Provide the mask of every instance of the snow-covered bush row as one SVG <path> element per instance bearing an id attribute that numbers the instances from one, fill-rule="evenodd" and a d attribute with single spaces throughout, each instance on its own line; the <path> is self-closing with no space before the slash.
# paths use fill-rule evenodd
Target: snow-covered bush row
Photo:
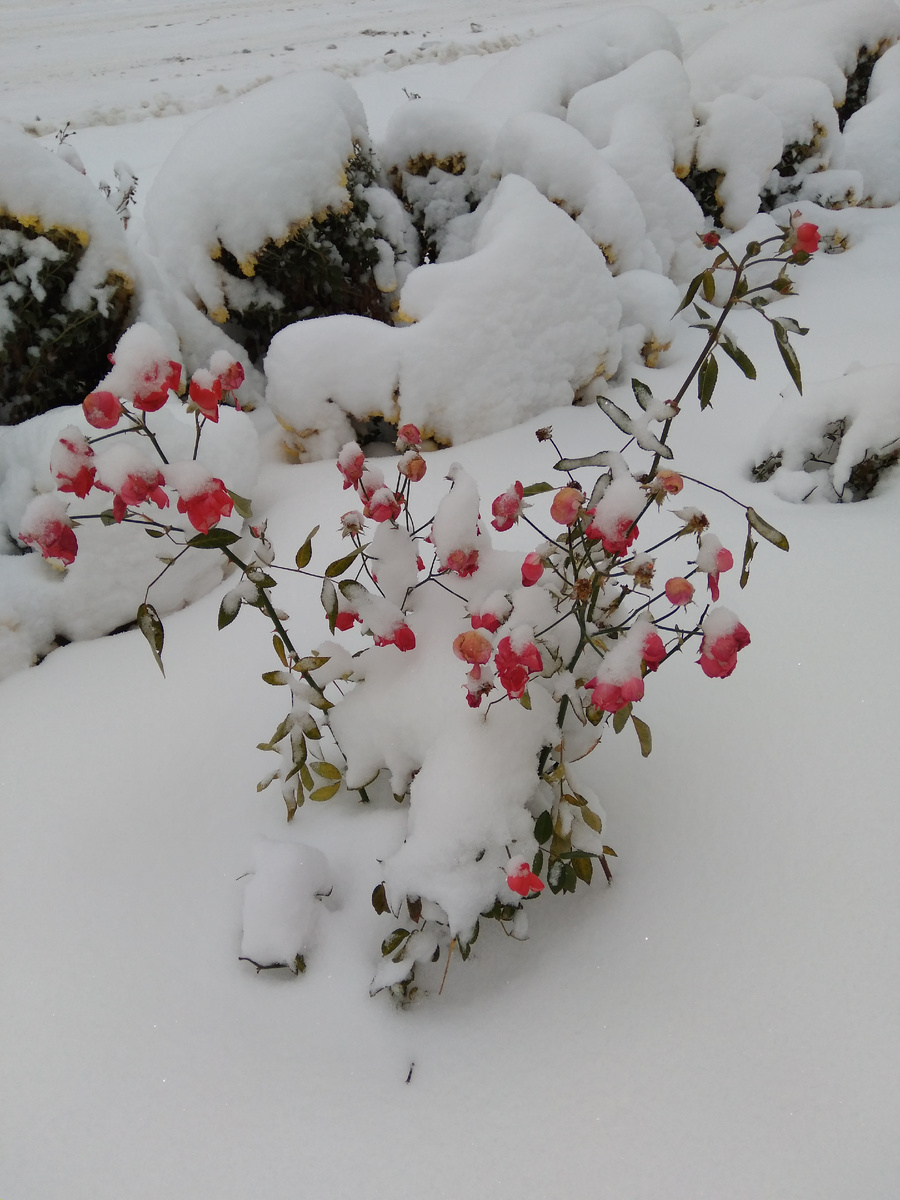
<path id="1" fill-rule="evenodd" d="M 120 219 L 96 188 L 62 158 L 51 154 L 6 122 L 0 121 L 0 424 L 15 423 L 59 405 L 77 402 L 93 387 L 129 315 L 134 272 Z"/>
<path id="2" fill-rule="evenodd" d="M 363 424 L 377 414 L 395 425 L 413 423 L 439 442 L 452 443 L 504 429 L 551 406 L 571 403 L 576 390 L 598 375 L 611 375 L 619 364 L 621 306 L 601 252 L 575 224 L 523 179 L 510 175 L 475 213 L 455 219 L 452 234 L 460 256 L 454 261 L 425 265 L 411 274 L 402 292 L 400 317 L 409 327 L 394 328 L 346 316 L 296 324 L 275 336 L 266 363 L 269 403 L 283 425 L 297 432 L 290 444 L 305 457 L 328 457 L 356 435 L 351 420 Z"/>
<path id="3" fill-rule="evenodd" d="M 302 459 L 331 454 L 345 438 L 411 420 L 441 443 L 496 430 L 537 410 L 541 387 L 547 399 L 574 395 L 590 381 L 581 364 L 593 354 L 595 376 L 626 372 L 639 356 L 654 366 L 672 338 L 670 279 L 681 285 L 700 268 L 702 254 L 696 235 L 710 224 L 741 231 L 760 210 L 800 198 L 834 206 L 866 198 L 868 186 L 859 156 L 851 162 L 843 150 L 835 101 L 843 99 L 859 60 L 872 63 L 900 33 L 896 6 L 876 2 L 844 15 L 830 2 L 803 10 L 820 31 L 804 44 L 800 77 L 778 57 L 770 75 L 751 67 L 775 33 L 771 20 L 742 22 L 710 39 L 721 45 L 706 67 L 703 45 L 684 66 L 671 24 L 648 9 L 616 10 L 596 20 L 515 49 L 487 73 L 464 102 L 412 101 L 395 112 L 379 150 L 389 179 L 420 233 L 429 262 L 410 273 L 401 289 L 394 322 L 418 321 L 414 331 L 377 330 L 340 318 L 309 322 L 278 335 L 266 365 L 269 401 L 289 433 L 285 443 Z M 512 177 L 527 179 L 544 199 L 568 215 L 604 256 L 577 252 L 574 239 L 568 264 L 560 260 L 562 225 L 543 215 L 539 245 L 533 228 L 514 227 L 521 205 L 511 205 Z M 589 283 L 606 292 L 604 264 L 616 278 L 619 304 L 594 308 L 595 323 L 577 326 L 587 340 L 574 356 L 550 355 L 535 331 L 558 323 L 562 304 L 567 329 Z M 498 337 L 494 295 L 505 286 L 515 295 L 505 337 Z M 890 58 L 879 76 L 887 121 L 892 101 Z M 719 83 L 713 67 L 745 52 L 746 60 Z M 557 258 L 552 276 L 544 277 L 545 262 Z M 510 255 L 495 252 L 501 233 Z M 541 208 L 532 197 L 528 204 L 536 221 Z M 525 255 L 520 271 L 511 263 Z"/>
<path id="4" fill-rule="evenodd" d="M 171 538 L 147 537 L 143 520 L 129 517 L 126 508 L 147 512 L 166 507 L 165 521 L 175 532 L 195 531 L 197 511 L 187 500 L 197 494 L 196 480 L 227 479 L 235 493 L 246 496 L 254 486 L 257 467 L 256 434 L 248 416 L 228 407 L 208 407 L 201 455 L 193 462 L 200 408 L 192 412 L 171 390 L 180 375 L 180 365 L 168 361 L 164 342 L 151 327 L 137 323 L 124 334 L 116 349 L 116 360 L 93 404 L 57 409 L 0 432 L 0 679 L 31 664 L 58 642 L 98 637 L 132 622 L 153 580 L 155 606 L 168 613 L 202 596 L 221 581 L 226 562 L 215 554 L 181 556 L 164 571 L 173 554 Z M 133 429 L 152 424 L 154 443 L 144 452 L 102 434 L 95 452 L 84 439 L 118 423 L 119 395 L 134 401 Z M 97 507 L 86 497 L 98 487 L 108 494 L 103 518 L 92 516 Z M 238 513 L 223 521 L 223 528 L 241 529 Z M 222 371 L 229 365 L 227 356 L 212 364 Z M 198 376 L 216 392 L 215 380 Z M 192 383 L 191 398 L 204 398 Z M 22 552 L 30 545 L 41 552 Z"/>
<path id="5" fill-rule="evenodd" d="M 776 493 L 791 501 L 815 499 L 846 501 L 868 498 L 884 471 L 900 462 L 900 366 L 893 364 L 868 368 L 856 367 L 841 378 L 809 386 L 804 395 L 787 399 L 763 432 L 754 475 L 759 479 L 772 479 Z"/>
<path id="6" fill-rule="evenodd" d="M 392 194 L 376 185 L 377 169 L 361 104 L 351 86 L 329 73 L 296 73 L 269 83 L 208 116 L 181 139 L 163 165 L 147 197 L 145 217 L 156 255 L 178 287 L 216 322 L 233 324 L 255 360 L 262 357 L 274 332 L 297 319 L 341 312 L 354 312 L 387 320 L 390 296 L 410 265 L 408 257 L 418 246 L 407 215 Z"/>

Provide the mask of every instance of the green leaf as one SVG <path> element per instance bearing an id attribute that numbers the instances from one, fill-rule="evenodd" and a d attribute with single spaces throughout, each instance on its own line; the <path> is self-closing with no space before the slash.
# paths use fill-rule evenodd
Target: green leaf
<path id="1" fill-rule="evenodd" d="M 632 390 L 637 401 L 641 408 L 646 411 L 653 403 L 653 397 L 651 389 L 642 380 L 635 378 L 631 378 L 631 384 Z"/>
<path id="2" fill-rule="evenodd" d="M 381 915 L 391 911 L 387 899 L 383 881 L 374 888 L 371 899 L 372 905 L 377 914 Z"/>
<path id="3" fill-rule="evenodd" d="M 146 526 L 144 531 L 146 535 L 156 539 L 166 536 L 163 530 L 147 527 Z"/>
<path id="4" fill-rule="evenodd" d="M 718 365 L 714 356 L 710 355 L 705 361 L 698 372 L 698 394 L 701 410 L 709 406 L 715 389 L 718 375 Z"/>
<path id="5" fill-rule="evenodd" d="M 194 535 L 186 544 L 192 547 L 203 549 L 221 549 L 241 540 L 239 535 L 226 529 L 211 529 L 208 533 Z"/>
<path id="6" fill-rule="evenodd" d="M 788 339 L 787 332 L 778 320 L 771 320 L 772 327 L 778 349 L 784 363 L 799 393 L 802 394 L 802 381 L 800 364 L 796 354 Z"/>
<path id="7" fill-rule="evenodd" d="M 580 458 L 565 458 L 554 464 L 554 469 L 560 471 L 568 473 L 577 469 L 601 466 L 605 464 L 607 456 L 606 452 L 602 451 L 593 455 Z"/>
<path id="8" fill-rule="evenodd" d="M 652 748 L 652 738 L 649 726 L 642 720 L 636 716 L 632 715 L 631 719 L 639 740 L 642 756 L 646 758 L 650 755 Z"/>
<path id="9" fill-rule="evenodd" d="M 629 437 L 634 436 L 634 427 L 632 419 L 628 414 L 608 398 L 601 396 L 597 398 L 597 404 L 613 423 L 618 428 Z"/>
<path id="10" fill-rule="evenodd" d="M 713 271 L 708 269 L 701 274 L 701 282 L 704 299 L 708 302 L 713 302 L 716 291 L 716 285 Z"/>
<path id="11" fill-rule="evenodd" d="M 240 516 L 245 519 L 250 519 L 252 516 L 252 508 L 250 500 L 226 488 L 227 493 L 231 499 L 235 509 Z"/>
<path id="12" fill-rule="evenodd" d="M 109 526 L 117 523 L 113 511 L 111 510 L 106 510 L 100 513 L 100 517 L 101 523 L 105 526 Z"/>
<path id="13" fill-rule="evenodd" d="M 339 768 L 330 762 L 313 762 L 311 765 L 313 771 L 321 777 L 328 780 L 340 782 L 342 774 Z"/>
<path id="14" fill-rule="evenodd" d="M 476 921 L 472 931 L 471 936 L 467 942 L 457 936 L 457 947 L 464 962 L 469 958 L 472 947 L 477 940 L 480 932 L 480 922 Z"/>
<path id="15" fill-rule="evenodd" d="M 317 525 L 311 532 L 298 551 L 295 558 L 297 569 L 303 569 L 308 565 L 312 556 L 312 540 L 321 527 Z"/>
<path id="16" fill-rule="evenodd" d="M 522 707 L 527 710 L 530 711 L 532 707 L 530 696 L 526 689 L 519 698 L 519 702 Z"/>
<path id="17" fill-rule="evenodd" d="M 305 763 L 301 768 L 299 773 L 301 782 L 303 786 L 306 790 L 311 792 L 316 786 L 311 773 Z"/>
<path id="18" fill-rule="evenodd" d="M 552 820 L 551 813 L 546 810 L 538 816 L 535 822 L 534 829 L 535 840 L 540 844 L 546 843 L 552 835 Z"/>
<path id="19" fill-rule="evenodd" d="M 752 507 L 747 507 L 747 517 L 749 525 L 766 540 L 780 549 L 789 551 L 789 543 L 786 536 L 760 516 Z"/>
<path id="20" fill-rule="evenodd" d="M 323 582 L 320 597 L 322 604 L 329 622 L 331 632 L 334 633 L 335 629 L 335 620 L 339 610 L 339 604 L 336 590 L 334 584 L 326 578 Z"/>
<path id="21" fill-rule="evenodd" d="M 220 604 L 217 621 L 217 625 L 219 630 L 223 629 L 236 619 L 241 607 L 241 602 L 239 599 L 236 605 L 231 602 L 227 603 L 228 597 L 227 595 Z"/>
<path id="22" fill-rule="evenodd" d="M 624 728 L 631 713 L 632 706 L 630 701 L 615 713 L 613 719 L 613 726 L 614 730 L 618 735 Z"/>
<path id="23" fill-rule="evenodd" d="M 325 570 L 325 576 L 330 579 L 342 575 L 358 556 L 361 552 L 360 547 L 355 547 L 350 553 L 328 565 Z"/>
<path id="24" fill-rule="evenodd" d="M 523 489 L 523 497 L 529 497 L 555 490 L 552 484 L 544 482 L 540 482 L 528 486 Z"/>
<path id="25" fill-rule="evenodd" d="M 588 807 L 585 807 L 580 810 L 581 816 L 587 825 L 599 835 L 602 831 L 602 821 L 598 814 Z"/>
<path id="26" fill-rule="evenodd" d="M 741 370 L 748 379 L 753 380 L 757 378 L 756 368 L 749 358 L 734 342 L 729 336 L 723 335 L 721 345 L 723 350 Z"/>
<path id="27" fill-rule="evenodd" d="M 587 884 L 591 883 L 593 872 L 593 866 L 590 855 L 577 855 L 572 857 L 571 862 L 572 866 L 577 877 Z"/>
<path id="28" fill-rule="evenodd" d="M 273 646 L 278 657 L 284 667 L 288 668 L 289 666 L 283 640 L 276 632 L 273 636 Z"/>
<path id="29" fill-rule="evenodd" d="M 703 320 L 708 321 L 710 318 L 710 313 L 703 309 L 696 302 L 694 306 L 697 313 Z"/>
<path id="30" fill-rule="evenodd" d="M 261 677 L 263 681 L 272 686 L 284 686 L 290 682 L 290 675 L 283 671 L 275 670 L 262 673 Z"/>
<path id="31" fill-rule="evenodd" d="M 779 322 L 787 331 L 804 337 L 809 331 L 808 327 L 801 327 L 797 321 L 788 317 L 780 317 Z"/>
<path id="32" fill-rule="evenodd" d="M 692 279 L 688 287 L 684 297 L 677 309 L 675 310 L 676 314 L 684 310 L 693 300 L 703 281 L 703 277 L 707 272 L 703 271 Z"/>
<path id="33" fill-rule="evenodd" d="M 406 900 L 408 912 L 411 920 L 416 924 L 420 923 L 422 916 L 422 901 L 420 897 L 411 897 L 407 896 Z"/>
<path id="34" fill-rule="evenodd" d="M 316 656 L 314 655 L 305 657 L 297 661 L 293 666 L 293 670 L 301 672 L 309 672 L 317 670 L 329 662 L 330 658 L 326 656 Z"/>
<path id="35" fill-rule="evenodd" d="M 257 744 L 257 749 L 265 751 L 274 750 L 278 744 L 284 739 L 291 730 L 293 719 L 291 714 L 288 714 L 280 723 L 269 741 Z"/>
<path id="36" fill-rule="evenodd" d="M 348 602 L 355 607 L 365 602 L 369 595 L 369 593 L 365 586 L 355 580 L 341 580 L 338 586 L 341 593 Z"/>
<path id="37" fill-rule="evenodd" d="M 161 672 L 165 676 L 162 658 L 162 654 L 164 639 L 164 628 L 158 613 L 152 605 L 143 602 L 139 607 L 137 613 L 137 621 L 138 627 L 148 642 Z"/>
<path id="38" fill-rule="evenodd" d="M 387 957 L 393 954 L 411 935 L 412 931 L 402 928 L 398 928 L 382 942 L 381 951 L 383 957 Z"/>
<path id="39" fill-rule="evenodd" d="M 318 802 L 323 802 L 332 798 L 340 788 L 340 780 L 338 782 L 317 788 L 314 790 L 310 791 L 310 800 Z"/>
<path id="40" fill-rule="evenodd" d="M 750 572 L 750 563 L 753 557 L 756 547 L 758 543 L 752 538 L 752 529 L 748 524 L 748 529 L 743 556 L 742 570 L 740 578 L 740 586 L 743 590 L 749 580 Z"/>
<path id="41" fill-rule="evenodd" d="M 538 849 L 533 859 L 531 869 L 536 875 L 540 875 L 543 869 L 544 861 L 544 855 L 542 850 Z"/>

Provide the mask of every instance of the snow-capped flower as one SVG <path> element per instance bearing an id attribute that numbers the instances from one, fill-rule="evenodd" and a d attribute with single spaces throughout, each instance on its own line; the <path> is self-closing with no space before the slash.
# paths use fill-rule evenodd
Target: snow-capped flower
<path id="1" fill-rule="evenodd" d="M 600 710 L 614 713 L 618 711 L 629 703 L 640 700 L 644 694 L 644 682 L 640 676 L 633 676 L 619 684 L 604 680 L 592 679 L 585 685 L 592 690 L 591 703 Z"/>
<path id="2" fill-rule="evenodd" d="M 457 549 L 453 551 L 446 557 L 444 565 L 447 570 L 454 572 L 462 578 L 468 577 L 474 574 L 478 569 L 479 551 L 473 548 Z"/>
<path id="3" fill-rule="evenodd" d="M 484 628 L 492 633 L 497 631 L 502 623 L 500 618 L 493 613 L 488 612 L 470 614 L 470 622 L 474 630 Z"/>
<path id="4" fill-rule="evenodd" d="M 244 369 L 241 363 L 236 361 L 232 361 L 222 370 L 215 371 L 223 392 L 233 392 L 238 390 L 243 384 L 245 377 Z M 214 362 L 211 360 L 211 369 L 214 369 Z"/>
<path id="5" fill-rule="evenodd" d="M 94 452 L 84 436 L 76 427 L 72 426 L 63 430 L 53 448 L 51 453 L 50 468 L 58 482 L 57 486 L 59 491 L 72 493 L 80 498 L 85 498 L 94 486 L 96 467 L 93 462 Z"/>
<path id="6" fill-rule="evenodd" d="M 672 577 L 665 583 L 665 594 L 670 603 L 676 606 L 687 606 L 691 601 L 694 594 L 694 588 L 690 581 L 683 577 Z"/>
<path id="7" fill-rule="evenodd" d="M 495 498 L 492 504 L 493 519 L 490 524 L 498 531 L 505 531 L 512 527 L 517 521 L 524 507 L 524 491 L 522 483 L 517 480 L 506 492 Z"/>
<path id="8" fill-rule="evenodd" d="M 675 495 L 682 491 L 684 484 L 682 476 L 678 473 L 674 471 L 662 468 L 657 471 L 656 479 L 661 486 L 663 491 L 670 495 Z"/>
<path id="9" fill-rule="evenodd" d="M 380 523 L 390 520 L 395 520 L 402 510 L 402 498 L 385 486 L 380 486 L 370 493 L 367 498 L 363 509 L 365 516 L 370 518 Z"/>
<path id="10" fill-rule="evenodd" d="M 86 421 L 94 428 L 101 429 L 111 429 L 118 423 L 122 413 L 122 406 L 118 397 L 111 392 L 102 390 L 90 393 L 85 399 L 82 405 Z"/>
<path id="11" fill-rule="evenodd" d="M 78 545 L 67 511 L 67 504 L 54 494 L 36 496 L 29 504 L 24 513 L 18 535 L 19 540 L 28 545 L 36 546 L 44 558 L 67 565 L 72 563 L 77 555 Z"/>
<path id="12" fill-rule="evenodd" d="M 594 520 L 585 531 L 585 536 L 590 540 L 600 540 L 607 554 L 623 556 L 639 535 L 639 531 L 637 526 L 629 516 L 618 517 L 611 525 L 604 528 Z M 587 511 L 593 515 L 593 509 Z"/>
<path id="13" fill-rule="evenodd" d="M 189 385 L 189 400 L 191 405 L 205 418 L 215 423 L 219 421 L 219 407 L 222 397 L 223 385 L 221 380 L 206 369 L 200 369 L 194 373 Z"/>
<path id="14" fill-rule="evenodd" d="M 538 893 L 544 889 L 544 882 L 532 871 L 528 862 L 523 858 L 515 858 L 510 861 L 507 867 L 507 885 L 512 891 L 521 896 L 526 897 Z"/>
<path id="15" fill-rule="evenodd" d="M 334 619 L 335 627 L 340 630 L 345 631 L 349 630 L 357 622 L 362 620 L 359 614 L 350 609 L 345 609 L 337 613 Z"/>
<path id="16" fill-rule="evenodd" d="M 134 407 L 142 411 L 153 412 L 162 408 L 167 401 L 171 391 L 178 391 L 181 380 L 181 363 L 170 360 L 165 363 L 156 363 L 143 372 L 142 381 L 132 400 Z"/>
<path id="17" fill-rule="evenodd" d="M 700 540 L 700 548 L 696 560 L 698 569 L 708 574 L 708 584 L 712 599 L 715 603 L 719 598 L 719 575 L 733 568 L 734 562 L 731 552 L 725 548 L 717 537 L 710 533 L 704 533 Z"/>
<path id="18" fill-rule="evenodd" d="M 164 477 L 160 471 L 153 468 L 147 471 L 138 471 L 127 474 L 115 490 L 113 505 L 113 514 L 116 522 L 120 523 L 125 518 L 128 506 L 141 504 L 148 501 L 162 509 L 169 506 L 169 497 L 163 489 Z"/>
<path id="19" fill-rule="evenodd" d="M 469 664 L 481 666 L 488 663 L 493 653 L 492 644 L 488 639 L 478 632 L 471 630 L 458 635 L 453 644 L 453 651 L 456 656 Z"/>
<path id="20" fill-rule="evenodd" d="M 179 497 L 177 508 L 180 513 L 186 514 L 191 525 L 201 533 L 205 534 L 224 517 L 230 516 L 233 510 L 233 502 L 222 480 L 217 478 L 209 478 L 204 487 Z"/>
<path id="21" fill-rule="evenodd" d="M 551 505 L 550 512 L 551 517 L 558 523 L 565 526 L 572 526 L 577 519 L 584 499 L 583 491 L 574 487 L 569 486 L 561 488 L 557 492 Z"/>
<path id="22" fill-rule="evenodd" d="M 703 636 L 700 649 L 700 656 L 697 661 L 708 678 L 726 678 L 735 670 L 738 652 L 750 644 L 750 636 L 747 630 L 732 612 L 722 607 L 711 611 L 702 624 Z"/>
<path id="23" fill-rule="evenodd" d="M 397 435 L 396 448 L 401 452 L 411 448 L 416 448 L 421 445 L 422 437 L 420 430 L 413 424 L 409 423 L 399 427 Z"/>
<path id="24" fill-rule="evenodd" d="M 425 459 L 415 450 L 411 449 L 406 452 L 400 460 L 398 466 L 399 473 L 412 482 L 419 482 L 426 472 L 427 466 Z"/>
<path id="25" fill-rule="evenodd" d="M 362 513 L 357 510 L 351 510 L 341 516 L 342 537 L 353 536 L 360 534 L 364 527 L 365 520 Z"/>
<path id="26" fill-rule="evenodd" d="M 501 683 L 510 698 L 519 698 L 524 694 L 530 674 L 543 671 L 543 662 L 540 652 L 534 642 L 528 640 L 514 648 L 513 638 L 506 636 L 499 642 L 494 659 Z"/>
<path id="27" fill-rule="evenodd" d="M 415 634 L 407 624 L 401 623 L 394 628 L 389 635 L 382 636 L 374 635 L 374 641 L 376 646 L 394 645 L 400 650 L 405 652 L 414 649 L 416 645 Z"/>
<path id="28" fill-rule="evenodd" d="M 540 579 L 543 574 L 545 569 L 544 564 L 540 556 L 535 552 L 530 552 L 524 559 L 521 569 L 522 586 L 527 587 L 532 586 Z"/>
<path id="29" fill-rule="evenodd" d="M 344 477 L 343 486 L 345 490 L 351 487 L 355 487 L 361 480 L 365 467 L 365 455 L 356 442 L 349 442 L 344 445 L 339 453 L 336 466 Z"/>

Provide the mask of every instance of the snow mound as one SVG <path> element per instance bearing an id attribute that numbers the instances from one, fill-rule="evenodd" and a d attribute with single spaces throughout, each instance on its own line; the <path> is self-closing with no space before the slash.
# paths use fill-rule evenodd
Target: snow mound
<path id="1" fill-rule="evenodd" d="M 840 378 L 808 386 L 801 397 L 793 397 L 781 406 L 763 432 L 756 473 L 759 478 L 771 478 L 776 491 L 782 498 L 794 501 L 810 498 L 841 500 L 867 497 L 883 471 L 900 460 L 900 368 L 896 363 L 852 370 Z"/>
<path id="2" fill-rule="evenodd" d="M 612 8 L 598 18 L 540 38 L 513 49 L 488 70 L 468 94 L 468 102 L 482 108 L 497 122 L 521 112 L 540 112 L 564 118 L 566 106 L 578 90 L 620 71 L 652 51 L 666 49 L 680 58 L 682 45 L 675 27 L 667 17 L 649 7 Z"/>
<path id="3" fill-rule="evenodd" d="M 297 971 L 305 969 L 304 956 L 314 943 L 320 901 L 332 888 L 330 868 L 324 854 L 316 848 L 301 842 L 279 842 L 259 838 L 254 848 L 254 868 L 245 888 L 243 907 L 243 930 L 240 955 L 259 967 L 288 966 Z"/>
<path id="4" fill-rule="evenodd" d="M 227 312 L 229 279 L 215 260 L 224 249 L 234 257 L 249 281 L 253 277 L 255 253 L 267 242 L 286 239 L 291 233 L 323 212 L 346 210 L 350 204 L 345 169 L 358 144 L 369 144 L 362 105 L 350 85 L 323 71 L 288 75 L 262 86 L 204 118 L 180 139 L 162 166 L 146 198 L 145 219 L 161 263 L 183 291 L 214 316 Z"/>
<path id="5" fill-rule="evenodd" d="M 303 458 L 329 457 L 354 436 L 351 418 L 363 422 L 379 415 L 396 424 L 412 423 L 441 442 L 456 443 L 507 428 L 553 406 L 570 404 L 576 391 L 598 374 L 611 375 L 619 364 L 621 310 L 603 254 L 571 220 L 523 178 L 508 175 L 474 214 L 456 219 L 457 236 L 472 252 L 458 261 L 425 265 L 411 273 L 401 292 L 399 316 L 410 328 L 392 329 L 349 316 L 297 323 L 275 336 L 267 356 L 268 401 L 280 422 L 291 432 L 290 443 Z"/>

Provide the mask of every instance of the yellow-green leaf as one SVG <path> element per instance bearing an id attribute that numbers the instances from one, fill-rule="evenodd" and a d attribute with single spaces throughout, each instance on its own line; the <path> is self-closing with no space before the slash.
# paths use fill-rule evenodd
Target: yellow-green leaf
<path id="1" fill-rule="evenodd" d="M 785 551 L 789 551 L 789 542 L 785 535 L 778 530 L 758 514 L 752 507 L 747 507 L 747 518 L 751 527 L 764 538 L 772 544 Z"/>
<path id="2" fill-rule="evenodd" d="M 311 532 L 298 551 L 295 559 L 297 568 L 301 570 L 307 566 L 311 559 L 312 555 L 312 540 L 320 527 L 317 525 Z"/>
<path id="3" fill-rule="evenodd" d="M 652 738 L 650 729 L 648 725 L 638 717 L 632 715 L 631 719 L 639 740 L 642 756 L 647 758 L 650 754 L 652 749 Z"/>
<path id="4" fill-rule="evenodd" d="M 339 782 L 342 778 L 342 774 L 339 768 L 330 762 L 312 762 L 312 770 L 321 777 L 330 780 Z"/>
<path id="5" fill-rule="evenodd" d="M 334 796 L 340 787 L 340 781 L 318 788 L 310 792 L 310 800 L 318 802 L 326 801 Z"/>

